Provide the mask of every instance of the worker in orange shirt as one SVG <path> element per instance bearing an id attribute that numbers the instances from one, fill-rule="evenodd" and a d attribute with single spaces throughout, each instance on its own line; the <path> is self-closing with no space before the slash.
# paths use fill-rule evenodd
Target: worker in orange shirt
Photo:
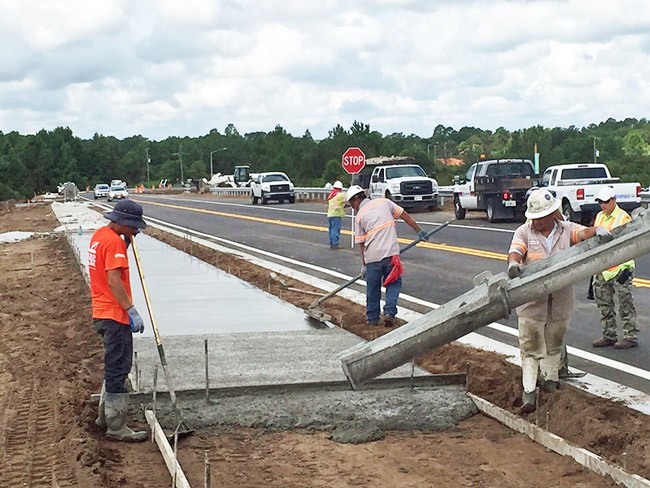
<path id="1" fill-rule="evenodd" d="M 112 211 L 104 215 L 111 222 L 96 231 L 91 238 L 88 254 L 88 262 L 91 292 L 93 324 L 97 332 L 102 336 L 105 350 L 104 361 L 104 379 L 96 423 L 100 428 L 106 429 L 106 436 L 116 440 L 134 442 L 144 441 L 147 437 L 146 431 L 132 431 L 126 424 L 128 409 L 128 394 L 125 383 L 132 366 L 133 346 L 132 333 L 144 331 L 144 322 L 133 303 L 130 285 L 127 247 L 139 230 L 146 228 L 141 205 L 128 199 L 117 203 Z"/>

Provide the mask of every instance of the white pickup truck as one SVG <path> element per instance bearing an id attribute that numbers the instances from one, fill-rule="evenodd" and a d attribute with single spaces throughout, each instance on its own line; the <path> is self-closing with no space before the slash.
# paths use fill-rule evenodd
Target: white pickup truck
<path id="1" fill-rule="evenodd" d="M 370 193 L 372 198 L 383 197 L 388 198 L 405 208 L 426 208 L 431 211 L 438 209 L 439 191 L 438 184 L 436 180 L 427 176 L 424 170 L 418 164 L 396 164 L 378 166 L 374 168 L 370 178 Z"/>
<path id="2" fill-rule="evenodd" d="M 273 200 L 283 203 L 286 199 L 289 203 L 295 203 L 295 189 L 293 184 L 285 173 L 279 172 L 266 172 L 258 174 L 250 183 L 251 192 L 251 200 L 252 204 L 257 204 L 259 200 L 263 204 L 267 204 L 268 201 Z"/>
<path id="3" fill-rule="evenodd" d="M 540 186 L 546 188 L 562 202 L 562 212 L 567 219 L 587 225 L 591 224 L 596 214 L 601 210 L 595 199 L 600 189 L 606 186 L 612 187 L 616 195 L 617 204 L 626 211 L 630 211 L 640 206 L 641 202 L 641 185 L 637 183 L 622 183 L 619 178 L 612 177 L 607 166 L 599 163 L 581 163 L 551 166 L 547 168 L 543 174 Z"/>

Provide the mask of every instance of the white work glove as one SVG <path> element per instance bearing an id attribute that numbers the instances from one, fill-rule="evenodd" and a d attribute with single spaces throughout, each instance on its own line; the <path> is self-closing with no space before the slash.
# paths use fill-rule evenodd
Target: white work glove
<path id="1" fill-rule="evenodd" d="M 514 279 L 512 278 L 520 277 L 522 273 L 523 269 L 523 265 L 521 263 L 514 261 L 510 261 L 508 264 L 507 273 L 509 278 Z"/>
<path id="2" fill-rule="evenodd" d="M 601 226 L 596 228 L 596 235 L 601 242 L 606 242 L 610 241 L 613 237 L 610 231 L 604 227 Z"/>
<path id="3" fill-rule="evenodd" d="M 361 267 L 360 272 L 361 278 L 364 279 L 365 279 L 366 275 L 366 266 L 364 263 Z"/>
<path id="4" fill-rule="evenodd" d="M 135 307 L 134 305 L 127 310 L 129 317 L 129 322 L 131 329 L 132 333 L 143 333 L 145 328 L 143 319 L 142 318 Z"/>

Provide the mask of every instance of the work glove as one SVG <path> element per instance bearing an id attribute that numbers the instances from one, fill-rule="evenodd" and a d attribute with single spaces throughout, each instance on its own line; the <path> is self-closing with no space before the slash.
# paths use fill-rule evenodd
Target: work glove
<path id="1" fill-rule="evenodd" d="M 521 263 L 514 261 L 510 261 L 508 264 L 507 273 L 509 278 L 513 279 L 514 278 L 521 276 L 523 270 L 523 266 Z"/>
<path id="2" fill-rule="evenodd" d="M 609 242 L 613 237 L 610 231 L 604 227 L 597 227 L 596 230 L 596 235 L 601 242 Z"/>
<path id="3" fill-rule="evenodd" d="M 127 311 L 129 318 L 129 322 L 131 329 L 132 333 L 143 333 L 145 328 L 143 319 L 142 318 L 136 309 L 135 306 L 131 306 Z"/>
<path id="4" fill-rule="evenodd" d="M 427 241 L 428 239 L 427 233 L 423 230 L 420 230 L 418 233 L 418 238 L 423 241 Z"/>
<path id="5" fill-rule="evenodd" d="M 364 279 L 365 279 L 366 275 L 366 266 L 364 263 L 361 267 L 360 272 L 361 278 Z"/>
<path id="6" fill-rule="evenodd" d="M 632 276 L 632 272 L 631 269 L 627 268 L 620 272 L 617 277 L 616 280 L 617 283 L 622 284 L 626 283 Z"/>

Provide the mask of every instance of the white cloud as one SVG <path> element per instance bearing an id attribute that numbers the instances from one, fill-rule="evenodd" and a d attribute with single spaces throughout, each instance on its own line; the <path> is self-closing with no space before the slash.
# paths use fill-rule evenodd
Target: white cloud
<path id="1" fill-rule="evenodd" d="M 195 0 L 100 0 L 88 3 L 79 0 L 23 1 L 0 2 L 0 130 L 26 133 L 68 125 L 79 137 L 90 137 L 97 132 L 124 138 L 137 133 L 156 140 L 172 135 L 198 136 L 233 122 L 240 132 L 272 130 L 277 123 L 296 136 L 309 129 L 315 137 L 324 137 L 337 123 L 347 127 L 356 119 L 383 133 L 401 132 L 429 136 L 436 124 L 515 129 L 541 124 L 548 127 L 595 124 L 607 118 L 646 117 L 650 99 L 650 3 L 643 0 L 606 1 L 602 0 L 444 0 L 433 2 L 414 0 L 233 1 Z"/>

